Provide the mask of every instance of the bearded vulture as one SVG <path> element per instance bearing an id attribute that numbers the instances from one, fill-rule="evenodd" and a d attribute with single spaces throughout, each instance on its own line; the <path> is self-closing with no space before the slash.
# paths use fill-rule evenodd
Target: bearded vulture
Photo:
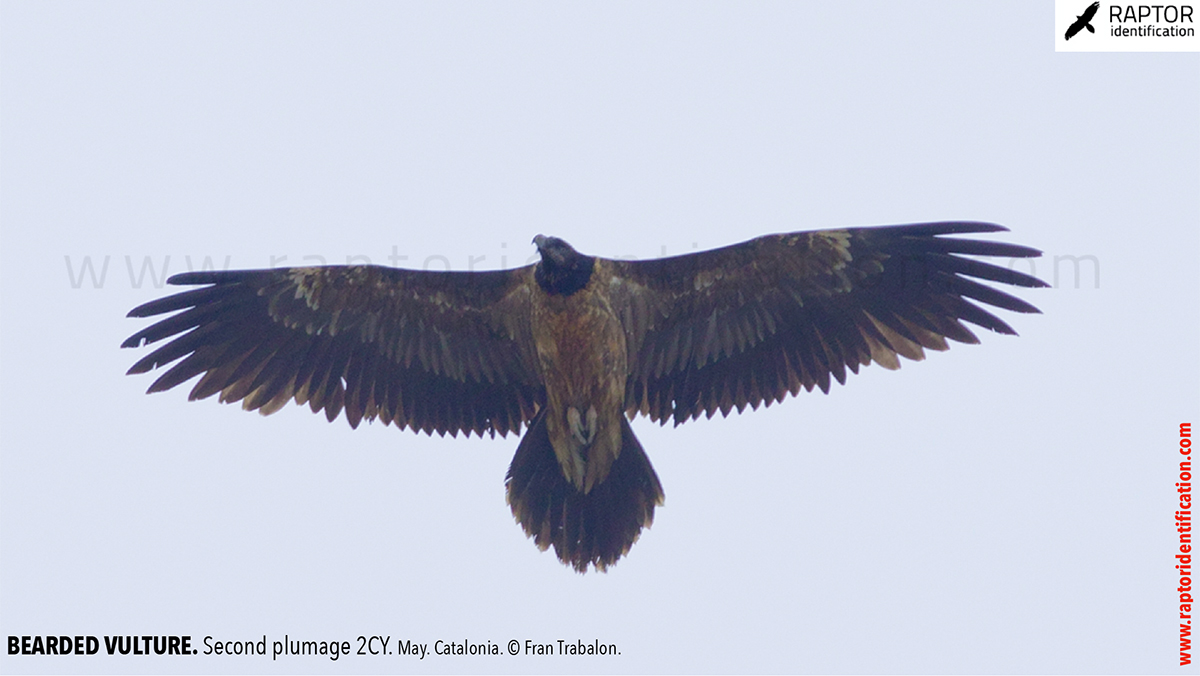
<path id="1" fill-rule="evenodd" d="M 522 268 L 480 272 L 422 271 L 367 265 L 189 272 L 172 276 L 167 283 L 195 287 L 136 307 L 129 317 L 168 316 L 130 336 L 122 348 L 167 341 L 128 369 L 133 375 L 168 366 L 147 392 L 165 391 L 199 375 L 188 399 L 211 397 L 270 415 L 291 400 L 333 420 L 342 413 L 352 428 L 365 419 L 439 435 L 523 434 L 506 477 L 507 500 L 517 521 L 542 551 L 552 545 L 560 561 L 582 572 L 607 569 L 627 552 L 665 500 L 661 483 L 628 421 L 640 413 L 663 425 L 758 407 L 816 387 L 825 392 L 871 362 L 896 370 L 900 358 L 923 360 L 924 349 L 947 350 L 947 341 L 979 343 L 963 321 L 1007 335 L 1016 331 L 977 302 L 1020 313 L 1039 312 L 1034 306 L 975 279 L 1026 287 L 1047 286 L 1034 276 L 965 256 L 1027 258 L 1041 255 L 1029 247 L 946 235 L 1006 231 L 1003 226 L 974 222 L 943 222 L 774 234 L 718 249 L 653 260 L 615 260 L 581 254 L 560 238 L 537 236 L 538 262 Z"/>

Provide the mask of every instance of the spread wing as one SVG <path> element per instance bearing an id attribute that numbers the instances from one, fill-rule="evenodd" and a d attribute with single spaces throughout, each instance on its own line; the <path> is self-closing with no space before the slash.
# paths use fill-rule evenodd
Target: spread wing
<path id="1" fill-rule="evenodd" d="M 128 314 L 135 318 L 180 311 L 126 339 L 123 348 L 172 339 L 136 363 L 128 373 L 143 373 L 179 360 L 150 386 L 149 392 L 164 391 L 202 374 L 188 398 L 199 399 L 219 393 L 221 402 L 242 401 L 244 409 L 272 413 L 292 399 L 333 420 L 342 410 L 353 428 L 365 417 L 431 433 L 517 433 L 544 401 L 528 333 L 528 309 L 532 267 L 504 271 L 474 272 L 413 271 L 374 266 L 335 266 L 249 271 L 211 271 L 186 273 L 170 277 L 168 284 L 204 286 L 140 305 Z"/>
<path id="2" fill-rule="evenodd" d="M 982 223 L 952 222 L 869 228 L 861 228 L 772 235 L 712 251 L 647 261 L 605 261 L 612 271 L 611 290 L 627 331 L 630 366 L 626 398 L 627 413 L 644 413 L 656 421 L 681 421 L 780 401 L 788 394 L 819 387 L 828 393 L 831 377 L 844 385 L 846 374 L 874 361 L 891 370 L 899 367 L 897 355 L 920 361 L 924 348 L 947 350 L 946 338 L 965 343 L 979 342 L 963 321 L 1002 333 L 1016 333 L 1009 325 L 972 301 L 1023 313 L 1038 312 L 1032 305 L 971 278 L 1029 287 L 1047 286 L 1034 277 L 959 254 L 1021 258 L 1041 255 L 1034 249 L 1004 243 L 942 237 L 949 234 L 1005 231 L 1001 226 Z"/>

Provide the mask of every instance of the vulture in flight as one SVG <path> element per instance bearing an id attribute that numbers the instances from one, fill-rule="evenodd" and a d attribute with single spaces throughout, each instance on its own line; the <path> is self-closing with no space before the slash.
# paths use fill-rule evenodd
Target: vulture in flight
<path id="1" fill-rule="evenodd" d="M 442 435 L 523 433 L 506 477 L 507 501 L 525 533 L 578 571 L 604 570 L 627 552 L 665 500 L 661 483 L 628 421 L 638 413 L 664 425 L 771 404 L 815 387 L 825 392 L 871 362 L 896 370 L 899 356 L 920 361 L 925 349 L 946 350 L 948 341 L 980 342 L 964 322 L 1009 335 L 1015 331 L 981 304 L 1021 313 L 1039 312 L 1033 305 L 977 280 L 1027 287 L 1047 286 L 1037 278 L 966 256 L 1037 257 L 1041 252 L 1024 246 L 947 235 L 1006 231 L 1002 226 L 971 221 L 780 233 L 709 251 L 652 260 L 616 260 L 584 255 L 554 236 L 534 238 L 541 260 L 523 268 L 479 272 L 421 271 L 369 265 L 191 272 L 175 275 L 167 283 L 196 287 L 138 306 L 130 317 L 168 316 L 132 335 L 123 348 L 167 341 L 132 365 L 129 375 L 171 365 L 147 390 L 165 391 L 199 375 L 188 399 L 212 397 L 270 415 L 292 400 L 334 420 L 341 413 L 353 428 L 365 419 Z"/>

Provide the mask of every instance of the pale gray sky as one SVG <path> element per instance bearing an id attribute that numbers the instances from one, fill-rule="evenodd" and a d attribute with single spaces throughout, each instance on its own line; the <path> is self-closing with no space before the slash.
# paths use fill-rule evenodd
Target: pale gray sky
<path id="1" fill-rule="evenodd" d="M 194 638 L 347 640 L 373 633 L 417 641 L 598 640 L 619 645 L 620 657 L 303 658 L 0 657 L 2 671 L 841 672 L 1174 672 L 1177 656 L 1173 566 L 1174 443 L 1179 421 L 1199 418 L 1200 58 L 1195 54 L 1054 54 L 1051 3 L 234 3 L 3 3 L 0 20 L 0 634 L 191 634 Z M 117 346 L 147 322 L 123 318 L 129 308 L 168 292 L 154 281 L 208 258 L 235 268 L 366 258 L 413 267 L 489 268 L 528 262 L 535 233 L 561 235 L 587 254 L 647 257 L 725 245 L 770 232 L 947 219 L 993 220 L 1013 230 L 995 238 L 1044 249 L 1035 271 L 1056 288 L 1018 292 L 1046 314 L 1006 317 L 1021 337 L 987 336 L 892 373 L 873 366 L 827 396 L 808 394 L 757 412 L 670 428 L 633 423 L 668 494 L 653 526 L 610 573 L 579 576 L 527 541 L 504 502 L 503 478 L 518 439 L 435 439 L 374 424 L 355 430 L 291 406 L 268 419 L 211 401 L 187 403 L 185 389 L 146 397 L 151 378 L 122 375 L 143 352 Z M 1082 258 L 1078 289 L 1070 257 Z"/>

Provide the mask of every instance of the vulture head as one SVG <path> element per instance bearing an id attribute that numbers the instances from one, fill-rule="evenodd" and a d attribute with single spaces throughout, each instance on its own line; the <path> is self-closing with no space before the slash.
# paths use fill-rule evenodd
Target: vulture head
<path id="1" fill-rule="evenodd" d="M 540 287 L 548 294 L 568 296 L 585 287 L 590 279 L 595 261 L 594 257 L 586 256 L 578 252 L 569 244 L 560 238 L 538 235 L 532 240 L 538 249 L 541 259 L 535 270 L 535 278 Z"/>

